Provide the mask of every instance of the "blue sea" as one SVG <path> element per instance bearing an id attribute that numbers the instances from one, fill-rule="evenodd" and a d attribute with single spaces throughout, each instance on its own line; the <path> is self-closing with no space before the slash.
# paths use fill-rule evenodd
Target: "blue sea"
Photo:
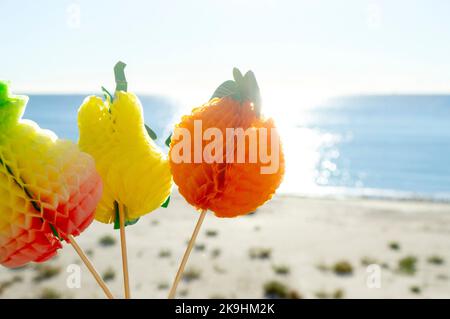
<path id="1" fill-rule="evenodd" d="M 378 95 L 376 96 L 354 96 L 334 98 L 288 115 L 289 120 L 285 120 L 289 110 L 283 109 L 278 115 L 275 107 L 271 109 L 280 129 L 286 156 L 286 176 L 280 192 L 295 194 L 310 195 L 363 196 L 389 198 L 414 198 L 450 201 L 450 96 L 442 95 Z M 30 95 L 30 100 L 24 117 L 36 121 L 41 127 L 51 129 L 60 137 L 76 141 L 78 137 L 77 122 L 77 110 L 86 95 Z M 164 141 L 179 118 L 183 108 L 170 100 L 162 97 L 140 96 L 144 109 L 146 123 L 158 134 L 159 144 L 163 146 Z"/>

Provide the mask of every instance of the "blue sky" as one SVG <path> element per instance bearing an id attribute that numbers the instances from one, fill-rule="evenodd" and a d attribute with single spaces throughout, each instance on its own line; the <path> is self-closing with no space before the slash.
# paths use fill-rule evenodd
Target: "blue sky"
<path id="1" fill-rule="evenodd" d="M 112 66 L 120 59 L 128 64 L 127 73 L 130 89 L 142 93 L 157 93 L 194 102 L 204 101 L 219 83 L 230 77 L 232 67 L 237 66 L 244 70 L 253 69 L 264 93 L 273 100 L 311 99 L 341 94 L 366 93 L 415 93 L 450 92 L 450 18 L 450 1 L 443 0 L 425 1 L 330 0 L 278 1 L 274 0 L 180 1 L 80 1 L 34 1 L 0 0 L 2 40 L 0 52 L 0 78 L 11 80 L 16 91 L 29 92 L 93 92 L 103 85 L 113 88 Z"/>

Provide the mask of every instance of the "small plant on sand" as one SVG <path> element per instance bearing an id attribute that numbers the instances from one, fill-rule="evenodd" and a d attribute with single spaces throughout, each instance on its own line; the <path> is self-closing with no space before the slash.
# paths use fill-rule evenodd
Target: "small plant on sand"
<path id="1" fill-rule="evenodd" d="M 213 267 L 214 271 L 219 274 L 223 274 L 226 273 L 226 269 L 222 267 L 219 265 L 215 264 Z"/>
<path id="2" fill-rule="evenodd" d="M 220 248 L 216 248 L 212 250 L 211 253 L 211 257 L 214 259 L 220 256 L 221 252 Z"/>
<path id="3" fill-rule="evenodd" d="M 11 279 L 6 281 L 0 282 L 0 295 L 8 288 L 12 286 L 13 284 L 18 283 L 23 281 L 23 277 L 18 275 L 16 275 Z"/>
<path id="4" fill-rule="evenodd" d="M 195 250 L 198 251 L 204 251 L 206 249 L 206 245 L 202 243 L 198 243 L 200 244 L 196 244 L 194 247 Z"/>
<path id="5" fill-rule="evenodd" d="M 431 256 L 427 259 L 428 263 L 435 265 L 440 265 L 444 264 L 444 261 L 443 257 L 436 255 L 432 255 L 434 256 Z"/>
<path id="6" fill-rule="evenodd" d="M 320 263 L 316 265 L 316 267 L 319 271 L 324 272 L 326 272 L 330 270 L 330 267 L 324 263 Z"/>
<path id="7" fill-rule="evenodd" d="M 160 251 L 158 256 L 160 257 L 158 258 L 169 258 L 171 255 L 171 251 L 167 249 L 164 249 Z"/>
<path id="8" fill-rule="evenodd" d="M 187 283 L 188 282 L 199 279 L 201 275 L 201 271 L 198 269 L 194 268 L 190 268 L 185 271 L 183 275 L 183 281 L 184 279 Z"/>
<path id="9" fill-rule="evenodd" d="M 408 256 L 403 258 L 398 261 L 398 269 L 397 267 L 398 272 L 409 275 L 414 275 L 417 270 L 416 266 L 417 264 L 417 258 L 413 256 Z"/>
<path id="10" fill-rule="evenodd" d="M 437 274 L 436 277 L 437 280 L 445 281 L 449 280 L 449 276 L 445 274 Z"/>
<path id="11" fill-rule="evenodd" d="M 333 265 L 333 272 L 338 275 L 344 276 L 347 275 L 351 275 L 353 272 L 353 266 L 347 261 L 339 261 Z"/>
<path id="12" fill-rule="evenodd" d="M 421 288 L 418 286 L 411 286 L 410 288 L 410 292 L 416 294 L 420 294 L 421 292 Z"/>
<path id="13" fill-rule="evenodd" d="M 4 281 L 6 282 L 0 282 L 0 295 L 2 295 L 4 291 L 5 290 L 11 285 L 9 281 Z"/>
<path id="14" fill-rule="evenodd" d="M 50 279 L 56 276 L 61 273 L 61 269 L 62 268 L 49 265 L 37 265 L 35 268 L 36 272 L 37 272 L 33 279 L 33 281 L 38 283 L 39 282 Z"/>
<path id="15" fill-rule="evenodd" d="M 270 248 L 251 248 L 249 252 L 249 255 L 251 259 L 270 259 L 271 255 L 272 252 Z"/>
<path id="16" fill-rule="evenodd" d="M 298 291 L 290 289 L 288 286 L 281 282 L 274 280 L 266 282 L 263 286 L 264 296 L 265 298 L 274 299 L 302 299 L 303 297 Z"/>
<path id="17" fill-rule="evenodd" d="M 207 237 L 216 237 L 218 234 L 217 230 L 206 230 L 206 233 L 205 233 Z"/>
<path id="18" fill-rule="evenodd" d="M 369 257 L 366 256 L 361 258 L 361 265 L 365 267 L 366 267 L 373 264 L 379 264 L 379 263 L 376 259 Z"/>
<path id="19" fill-rule="evenodd" d="M 382 264 L 381 262 L 381 267 L 384 269 L 389 269 L 390 267 L 388 263 L 384 262 Z"/>
<path id="20" fill-rule="evenodd" d="M 367 266 L 375 264 L 375 265 L 379 265 L 381 267 L 385 269 L 389 269 L 389 264 L 385 263 L 387 262 L 382 262 L 370 257 L 364 257 L 362 258 L 361 259 L 361 264 L 363 267 L 367 267 Z"/>
<path id="21" fill-rule="evenodd" d="M 105 282 L 110 281 L 115 279 L 115 270 L 113 268 L 109 267 L 102 275 L 102 277 Z"/>
<path id="22" fill-rule="evenodd" d="M 345 295 L 343 290 L 341 289 L 337 289 L 333 292 L 332 297 L 335 299 L 342 299 L 344 296 Z"/>
<path id="23" fill-rule="evenodd" d="M 107 247 L 112 246 L 116 244 L 116 239 L 110 235 L 103 235 L 99 240 L 99 244 L 103 247 Z"/>
<path id="24" fill-rule="evenodd" d="M 286 265 L 273 265 L 272 268 L 276 274 L 281 275 L 288 275 L 290 272 L 290 268 Z"/>
<path id="25" fill-rule="evenodd" d="M 23 277 L 20 275 L 16 275 L 9 281 L 14 284 L 14 283 L 18 283 L 23 282 Z"/>
<path id="26" fill-rule="evenodd" d="M 60 299 L 62 298 L 62 294 L 57 290 L 53 288 L 44 288 L 39 295 L 39 298 L 42 299 Z"/>
<path id="27" fill-rule="evenodd" d="M 289 293 L 289 289 L 288 288 L 285 284 L 278 281 L 273 280 L 268 282 L 264 284 L 263 289 L 264 287 L 264 295 L 266 298 L 275 299 L 284 299 L 288 298 Z"/>
<path id="28" fill-rule="evenodd" d="M 321 299 L 327 299 L 329 298 L 329 294 L 325 291 L 324 290 L 320 290 L 320 291 L 315 292 L 315 294 L 314 294 L 316 298 Z"/>
<path id="29" fill-rule="evenodd" d="M 189 294 L 189 290 L 187 289 L 183 289 L 179 291 L 179 296 L 184 297 L 185 297 Z"/>
<path id="30" fill-rule="evenodd" d="M 343 298 L 345 294 L 343 290 L 341 289 L 336 289 L 335 291 L 329 292 L 322 290 L 315 293 L 315 297 L 321 299 L 341 299 Z"/>
<path id="31" fill-rule="evenodd" d="M 393 241 L 388 244 L 388 245 L 390 249 L 396 251 L 400 250 L 400 244 L 398 242 L 394 241 Z"/>
<path id="32" fill-rule="evenodd" d="M 157 289 L 160 290 L 165 290 L 169 289 L 169 284 L 166 282 L 162 282 L 158 284 Z"/>
<path id="33" fill-rule="evenodd" d="M 209 295 L 209 299 L 225 299 L 227 298 L 223 295 L 219 294 L 214 294 L 210 296 Z"/>
<path id="34" fill-rule="evenodd" d="M 303 297 L 299 292 L 295 290 L 292 290 L 289 292 L 288 299 L 303 299 Z"/>

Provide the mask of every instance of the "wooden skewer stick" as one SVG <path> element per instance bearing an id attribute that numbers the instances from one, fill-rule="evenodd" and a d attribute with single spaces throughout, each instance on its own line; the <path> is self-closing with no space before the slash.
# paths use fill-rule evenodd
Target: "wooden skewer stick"
<path id="1" fill-rule="evenodd" d="M 173 299 L 174 298 L 176 293 L 177 287 L 182 277 L 183 273 L 191 252 L 195 243 L 196 239 L 204 219 L 206 215 L 207 210 L 202 210 L 190 240 L 187 247 L 175 278 L 173 283 L 168 297 L 169 299 Z"/>
<path id="2" fill-rule="evenodd" d="M 77 253 L 81 259 L 93 276 L 106 295 L 109 299 L 114 299 L 114 298 L 108 287 L 107 287 L 105 283 L 94 267 L 91 262 L 83 251 L 77 243 L 72 235 L 68 235 L 68 238 L 69 242 Z"/>
<path id="3" fill-rule="evenodd" d="M 124 283 L 125 295 L 125 299 L 130 299 L 130 294 L 129 275 L 128 266 L 127 249 L 125 229 L 125 212 L 126 208 L 123 204 L 119 209 L 120 234 L 121 246 L 122 259 L 123 273 Z"/>

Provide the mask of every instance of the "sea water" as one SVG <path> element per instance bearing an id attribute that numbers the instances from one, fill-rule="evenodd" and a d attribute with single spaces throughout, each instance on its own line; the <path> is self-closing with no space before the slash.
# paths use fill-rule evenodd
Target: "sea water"
<path id="1" fill-rule="evenodd" d="M 450 96 L 442 95 L 379 95 L 377 96 L 351 96 L 331 99 L 298 112 L 290 112 L 286 109 L 271 108 L 270 113 L 276 118 L 286 155 L 286 175 L 280 192 L 310 195 L 351 195 L 377 197 L 399 197 L 450 200 Z M 53 130 L 60 137 L 76 141 L 78 137 L 77 118 L 77 110 L 86 95 L 32 95 L 24 117 L 36 121 L 42 127 Z M 164 141 L 170 133 L 173 126 L 179 119 L 181 107 L 165 98 L 152 96 L 140 96 L 144 111 L 146 123 L 158 134 L 158 142 L 167 152 Z"/>

